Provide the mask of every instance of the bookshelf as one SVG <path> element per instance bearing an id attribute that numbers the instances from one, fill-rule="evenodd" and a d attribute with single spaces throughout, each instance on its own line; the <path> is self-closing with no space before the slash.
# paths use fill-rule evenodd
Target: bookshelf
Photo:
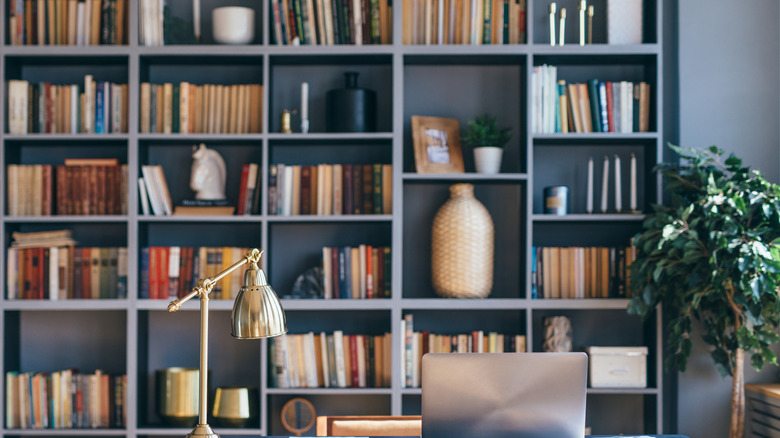
<path id="1" fill-rule="evenodd" d="M 641 228 L 642 214 L 584 215 L 584 171 L 588 155 L 636 153 L 639 160 L 639 205 L 645 213 L 660 197 L 660 182 L 649 175 L 662 155 L 662 1 L 644 0 L 644 45 L 607 46 L 604 20 L 594 21 L 594 44 L 581 47 L 575 43 L 576 22 L 570 13 L 566 46 L 551 48 L 547 42 L 547 1 L 527 0 L 526 45 L 403 45 L 400 7 L 393 8 L 393 44 L 354 46 L 291 46 L 271 44 L 268 2 L 257 0 L 235 2 L 256 9 L 255 43 L 243 46 L 211 45 L 210 11 L 221 2 L 202 0 L 204 45 L 147 47 L 138 44 L 138 10 L 128 10 L 128 45 L 115 46 L 10 46 L 6 29 L 1 32 L 0 73 L 4 84 L 10 79 L 79 83 L 85 74 L 129 85 L 127 134 L 7 134 L 7 104 L 0 105 L 3 182 L 7 164 L 60 164 L 65 157 L 114 157 L 129 168 L 128 215 L 17 217 L 7 215 L 5 185 L 1 191 L 0 231 L 7 249 L 12 232 L 69 228 L 82 246 L 125 246 L 129 249 L 127 300 L 22 301 L 0 298 L 0 338 L 3 344 L 3 371 L 52 371 L 69 367 L 128 374 L 126 429 L 46 431 L 50 436 L 141 437 L 157 438 L 185 435 L 189 430 L 165 427 L 154 411 L 154 371 L 169 366 L 197 366 L 197 303 L 188 303 L 180 313 L 168 314 L 166 300 L 139 300 L 140 249 L 147 246 L 251 246 L 266 249 L 263 267 L 279 295 L 288 292 L 298 274 L 321 261 L 321 247 L 366 244 L 392 247 L 392 297 L 372 300 L 283 300 L 291 333 L 343 331 L 347 334 L 392 334 L 393 365 L 403 342 L 398 324 L 405 314 L 414 314 L 415 329 L 454 334 L 477 330 L 526 335 L 529 351 L 541 351 L 544 317 L 564 314 L 573 322 L 575 349 L 591 345 L 645 345 L 649 347 L 647 389 L 588 389 L 587 423 L 595 434 L 649 434 L 665 432 L 660 314 L 646 323 L 626 314 L 626 299 L 555 300 L 530 298 L 532 246 L 619 246 Z M 227 329 L 233 302 L 212 299 L 210 338 L 211 386 L 258 386 L 260 419 L 246 429 L 214 428 L 223 436 L 285 434 L 278 417 L 284 402 L 299 395 L 308 398 L 322 415 L 357 414 L 420 414 L 420 389 L 404 388 L 395 365 L 390 388 L 269 388 L 268 341 L 233 341 Z M 535 134 L 531 130 L 531 75 L 534 65 L 559 65 L 559 77 L 572 81 L 592 79 L 648 81 L 651 85 L 650 133 Z M 268 170 L 271 164 L 297 161 L 301 164 L 333 163 L 344 162 L 393 164 L 393 207 L 392 214 L 347 216 L 277 216 L 267 211 Z M 470 182 L 495 221 L 496 249 L 493 293 L 480 301 L 436 298 L 430 285 L 430 235 L 433 216 L 448 197 L 448 186 L 457 182 Z M 200 83 L 262 83 L 263 130 L 253 134 L 141 134 L 139 128 L 139 83 L 184 80 Z M 235 203 L 242 163 L 258 162 L 262 171 L 260 214 L 245 216 L 142 216 L 135 182 L 143 164 L 163 164 L 174 203 L 189 196 L 190 148 L 201 141 L 221 152 L 229 167 L 226 195 Z M 458 118 L 461 124 L 485 111 L 499 115 L 499 123 L 511 127 L 513 138 L 505 150 L 501 174 L 476 175 L 471 150 L 464 147 L 465 174 L 428 175 L 415 173 L 410 118 L 414 114 Z M 342 86 L 344 71 L 360 71 L 360 86 L 377 91 L 377 133 L 326 133 L 322 115 L 326 90 Z M 310 134 L 279 134 L 281 110 L 297 108 L 301 81 L 310 82 Z M 552 217 L 541 214 L 542 188 L 553 183 L 570 186 L 570 216 Z M 2 428 L 0 438 L 40 435 L 39 431 Z M 11 0 L 2 1 L 0 26 L 6 27 Z M 174 15 L 191 16 L 187 2 L 175 2 Z M 562 0 L 558 6 L 576 12 L 575 0 Z M 606 11 L 606 0 L 595 0 L 596 11 Z M 7 102 L 5 87 L 1 88 L 0 101 Z M 299 131 L 298 118 L 293 116 L 293 130 Z"/>

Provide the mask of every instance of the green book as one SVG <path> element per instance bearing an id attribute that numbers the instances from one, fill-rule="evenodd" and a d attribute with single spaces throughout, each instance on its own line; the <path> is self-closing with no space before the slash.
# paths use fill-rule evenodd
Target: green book
<path id="1" fill-rule="evenodd" d="M 373 191 L 373 214 L 383 214 L 383 204 L 382 181 L 382 164 L 373 164 Z"/>
<path id="2" fill-rule="evenodd" d="M 599 86 L 599 82 L 598 79 L 591 79 L 588 83 L 588 89 L 591 112 L 592 130 L 597 133 L 602 132 L 601 123 L 600 116 L 601 118 L 601 113 L 599 109 L 599 94 L 598 90 Z"/>
<path id="3" fill-rule="evenodd" d="M 173 84 L 172 105 L 172 133 L 179 133 L 180 131 L 180 86 L 177 82 Z"/>

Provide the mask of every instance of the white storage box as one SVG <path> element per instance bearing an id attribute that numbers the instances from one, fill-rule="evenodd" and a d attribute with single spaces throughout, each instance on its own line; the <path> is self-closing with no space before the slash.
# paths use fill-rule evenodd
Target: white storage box
<path id="1" fill-rule="evenodd" d="M 586 348 L 589 358 L 589 371 L 590 387 L 595 388 L 618 387 L 643 388 L 647 387 L 647 369 L 646 365 L 648 350 L 644 345 L 636 347 L 590 347 Z"/>

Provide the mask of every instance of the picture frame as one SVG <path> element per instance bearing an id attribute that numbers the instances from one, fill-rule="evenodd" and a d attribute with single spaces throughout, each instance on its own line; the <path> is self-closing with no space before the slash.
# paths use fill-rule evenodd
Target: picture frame
<path id="1" fill-rule="evenodd" d="M 413 115 L 411 119 L 415 161 L 415 166 L 417 173 L 465 173 L 461 146 L 459 124 L 457 119 Z"/>

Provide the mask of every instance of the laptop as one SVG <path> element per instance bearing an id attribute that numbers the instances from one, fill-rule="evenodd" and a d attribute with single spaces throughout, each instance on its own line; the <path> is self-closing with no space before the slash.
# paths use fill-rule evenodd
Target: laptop
<path id="1" fill-rule="evenodd" d="M 584 438 L 587 371 L 587 354 L 580 353 L 428 353 L 422 357 L 422 438 L 478 437 L 483 438 Z"/>

